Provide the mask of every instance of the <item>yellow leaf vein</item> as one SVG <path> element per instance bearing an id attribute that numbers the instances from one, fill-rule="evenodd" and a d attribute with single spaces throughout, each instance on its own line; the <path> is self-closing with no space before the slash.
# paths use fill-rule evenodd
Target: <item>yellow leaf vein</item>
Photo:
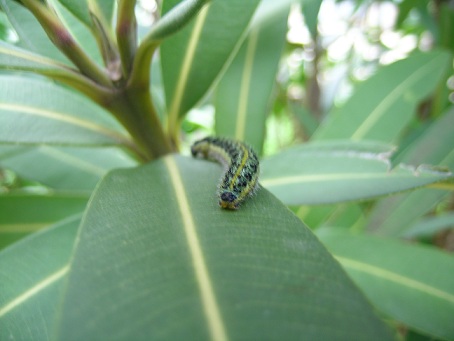
<path id="1" fill-rule="evenodd" d="M 205 314 L 211 335 L 213 340 L 222 341 L 227 340 L 227 337 L 213 288 L 212 282 L 208 271 L 201 246 L 198 237 L 196 228 L 185 190 L 178 168 L 172 155 L 164 159 L 170 174 L 172 183 L 174 188 L 179 207 L 185 234 L 190 252 L 201 296 Z"/>

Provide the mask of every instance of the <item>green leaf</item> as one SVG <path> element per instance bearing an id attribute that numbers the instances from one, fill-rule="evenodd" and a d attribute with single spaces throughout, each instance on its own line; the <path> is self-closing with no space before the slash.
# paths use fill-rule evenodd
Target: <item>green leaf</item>
<path id="1" fill-rule="evenodd" d="M 428 166 L 411 167 L 400 164 L 391 170 L 390 156 L 392 148 L 383 144 L 365 141 L 361 142 L 345 141 L 316 142 L 305 144 L 282 152 L 264 160 L 261 164 L 261 184 L 288 205 L 317 204 L 322 204 L 372 198 L 373 197 L 414 188 L 451 178 L 451 173 L 433 169 Z"/>
<path id="2" fill-rule="evenodd" d="M 369 215 L 368 230 L 380 235 L 401 235 L 425 214 L 431 211 L 436 204 L 452 193 L 450 191 L 439 189 L 421 189 L 414 192 L 407 194 L 395 196 L 383 199 L 376 205 Z M 398 161 L 410 164 L 434 164 L 454 170 L 454 136 L 452 128 L 454 125 L 454 106 L 448 112 L 437 120 L 414 142 L 404 151 L 399 156 Z"/>
<path id="3" fill-rule="evenodd" d="M 454 228 L 454 213 L 446 213 L 438 216 L 422 219 L 418 222 L 405 231 L 402 236 L 406 238 L 413 238 L 430 237 L 442 231 Z"/>
<path id="4" fill-rule="evenodd" d="M 314 229 L 324 226 L 325 222 L 336 212 L 338 205 L 320 205 L 316 206 L 304 206 L 298 207 L 297 215 L 309 228 Z"/>
<path id="5" fill-rule="evenodd" d="M 38 341 L 49 340 L 53 330 L 53 324 L 56 318 L 55 314 L 62 283 L 68 270 L 68 264 L 80 219 L 80 215 L 65 220 L 53 227 L 34 234 L 27 238 L 0 252 L 0 281 L 2 289 L 0 293 L 0 340 L 11 340 Z"/>
<path id="6" fill-rule="evenodd" d="M 91 27 L 92 23 L 89 7 L 89 2 L 91 7 L 95 7 L 99 8 L 104 17 L 109 24 L 112 19 L 113 13 L 115 5 L 115 1 L 85 0 L 84 1 L 78 0 L 58 0 L 65 8 L 88 27 Z"/>
<path id="7" fill-rule="evenodd" d="M 354 202 L 346 202 L 348 203 L 329 204 L 310 206 L 300 206 L 295 214 L 308 226 L 313 230 L 321 228 L 333 228 L 331 227 L 339 228 L 353 232 L 363 231 L 366 218 L 368 203 Z"/>
<path id="8" fill-rule="evenodd" d="M 451 57 L 448 53 L 440 51 L 425 53 L 417 53 L 408 58 L 382 68 L 372 77 L 357 86 L 352 97 L 339 109 L 330 113 L 319 129 L 314 133 L 314 139 L 334 139 L 349 138 L 353 140 L 367 139 L 388 142 L 393 142 L 408 124 L 414 115 L 417 105 L 435 89 L 448 69 Z"/>
<path id="9" fill-rule="evenodd" d="M 217 135 L 231 137 L 248 142 L 257 152 L 261 153 L 265 134 L 265 121 L 270 108 L 273 90 L 278 66 L 284 45 L 287 26 L 288 9 L 276 15 L 270 20 L 255 26 L 249 33 L 247 38 L 243 43 L 239 51 L 218 84 L 215 94 L 216 123 L 215 128 Z"/>
<path id="10" fill-rule="evenodd" d="M 439 164 L 448 167 L 452 166 L 444 161 L 453 150 L 454 140 L 453 130 L 454 122 L 454 105 L 451 105 L 449 109 L 440 117 L 431 123 L 420 136 L 399 153 L 395 161 L 396 162 L 403 162 L 415 165 L 423 163 L 430 164 Z"/>
<path id="11" fill-rule="evenodd" d="M 3 69 L 9 69 L 30 71 L 39 72 L 47 74 L 59 73 L 60 74 L 69 74 L 73 72 L 66 65 L 52 59 L 43 56 L 1 41 L 0 42 L 0 67 Z"/>
<path id="12" fill-rule="evenodd" d="M 81 194 L 53 193 L 40 195 L 18 192 L 20 193 L 12 193 L 0 195 L 0 249 L 27 235 L 49 226 L 69 216 L 83 212 L 88 200 L 88 196 Z"/>
<path id="13" fill-rule="evenodd" d="M 454 15 L 454 11 L 452 7 L 447 4 L 442 3 L 440 6 L 440 17 L 438 18 L 440 27 L 439 30 L 440 31 L 439 44 L 445 48 L 451 50 L 449 51 L 454 52 L 454 39 L 453 35 L 449 33 L 453 30 Z"/>
<path id="14" fill-rule="evenodd" d="M 259 7 L 255 13 L 251 21 L 250 25 L 250 29 L 254 29 L 258 26 L 262 26 L 264 23 L 269 22 L 274 20 L 275 16 L 279 16 L 285 12 L 288 14 L 289 7 L 296 3 L 302 3 L 308 0 L 282 0 L 278 1 L 270 0 L 262 0 Z"/>
<path id="15" fill-rule="evenodd" d="M 58 0 L 66 9 L 82 22 L 88 27 L 90 27 L 92 23 L 89 11 L 88 4 L 88 0 Z M 106 3 L 113 5 L 114 1 L 103 1 Z M 97 2 L 99 1 L 95 1 L 93 2 Z"/>
<path id="16" fill-rule="evenodd" d="M 442 339 L 454 339 L 454 326 L 452 319 L 454 312 L 454 256 L 429 247 L 406 244 L 402 242 L 365 236 L 356 236 L 324 230 L 319 232 L 318 236 L 366 295 L 375 307 L 394 319 L 401 322 L 414 329 Z"/>
<path id="17" fill-rule="evenodd" d="M 55 190 L 74 191 L 78 193 L 86 193 L 89 195 L 101 178 L 110 170 L 115 168 L 130 167 L 137 164 L 127 154 L 116 148 L 78 148 L 46 146 L 22 146 L 0 145 L 0 165 L 5 168 L 9 168 L 23 178 L 30 180 L 36 181 Z"/>
<path id="18" fill-rule="evenodd" d="M 0 143 L 13 143 L 36 144 L 49 143 L 61 145 L 119 145 L 132 146 L 131 140 L 126 134 L 121 126 L 105 111 L 86 98 L 53 83 L 40 79 L 9 75 L 0 75 Z"/>
<path id="19" fill-rule="evenodd" d="M 64 64 L 57 61 L 15 46 L 0 41 L 0 69 L 31 72 L 47 76 L 55 80 L 60 81 L 75 88 L 84 89 L 88 87 L 92 91 L 93 84 L 86 78 L 76 70 L 71 68 Z"/>
<path id="20" fill-rule="evenodd" d="M 180 340 L 189 338 L 197 340 L 239 340 L 257 340 L 278 339 L 284 335 L 287 340 L 300 339 L 303 334 L 307 339 L 392 340 L 387 328 L 373 315 L 371 308 L 311 232 L 283 205 L 263 188 L 237 211 L 226 211 L 218 207 L 215 192 L 221 167 L 213 163 L 176 156 L 169 156 L 139 168 L 111 172 L 103 181 L 92 198 L 82 224 L 63 299 L 60 324 L 57 329 L 56 340 L 106 339 L 141 340 L 157 339 Z"/>
<path id="21" fill-rule="evenodd" d="M 160 49 L 163 78 L 170 124 L 176 126 L 180 118 L 202 98 L 227 62 L 234 51 L 259 1 L 255 0 L 246 1 L 240 0 L 218 0 L 211 2 L 203 8 L 195 19 L 179 32 L 164 41 Z M 181 1 L 175 0 L 164 0 L 163 5 L 164 14 Z"/>
<path id="22" fill-rule="evenodd" d="M 314 116 L 309 109 L 299 103 L 294 103 L 290 102 L 288 104 L 291 111 L 298 119 L 301 124 L 303 131 L 304 129 L 305 136 L 311 137 L 319 125 L 318 120 Z"/>
<path id="23" fill-rule="evenodd" d="M 398 4 L 399 12 L 398 10 L 398 15 L 395 26 L 400 29 L 404 29 L 406 28 L 402 25 L 408 17 L 411 11 L 417 9 L 423 8 L 426 7 L 427 3 L 423 0 L 403 0 L 402 2 Z"/>

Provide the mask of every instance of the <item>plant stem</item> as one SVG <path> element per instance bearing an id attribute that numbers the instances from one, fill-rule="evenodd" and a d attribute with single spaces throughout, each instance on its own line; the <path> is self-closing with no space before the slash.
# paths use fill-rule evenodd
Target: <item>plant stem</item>
<path id="1" fill-rule="evenodd" d="M 109 100 L 102 104 L 106 109 L 113 113 L 116 117 L 128 131 L 135 141 L 141 153 L 142 157 L 146 162 L 173 152 L 168 142 L 152 103 L 148 87 L 143 88 L 129 87 L 130 86 L 113 93 Z"/>
<path id="2" fill-rule="evenodd" d="M 132 67 L 134 57 L 137 47 L 137 22 L 134 13 L 136 0 L 120 0 L 118 4 L 117 26 L 116 27 L 117 40 L 122 64 L 123 73 L 128 74 Z"/>
<path id="3" fill-rule="evenodd" d="M 134 10 L 136 0 L 120 0 L 117 25 L 117 39 L 118 49 L 110 36 L 105 22 L 97 7 L 90 7 L 94 27 L 93 31 L 98 39 L 98 44 L 102 50 L 104 59 L 109 70 L 109 66 L 113 66 L 114 73 L 110 73 L 96 64 L 80 47 L 53 10 L 44 3 L 34 0 L 21 0 L 39 21 L 54 44 L 74 63 L 81 73 L 80 77 L 76 77 L 77 72 L 58 72 L 48 76 L 61 80 L 84 93 L 115 116 L 129 133 L 135 142 L 133 150 L 140 159 L 147 161 L 170 153 L 174 151 L 168 140 L 152 103 L 150 91 L 150 78 L 151 58 L 162 40 L 180 29 L 195 16 L 198 11 L 210 0 L 185 0 L 173 8 L 155 24 L 138 48 L 137 46 L 136 25 Z M 120 79 L 116 75 L 118 56 L 120 56 L 124 82 L 114 82 Z"/>
<path id="4" fill-rule="evenodd" d="M 181 29 L 189 20 L 193 18 L 208 0 L 185 0 L 170 11 L 156 23 L 137 49 L 131 64 L 130 75 L 125 90 L 117 94 L 112 100 L 107 107 L 121 122 L 134 138 L 148 159 L 159 157 L 174 151 L 165 135 L 160 122 L 153 106 L 149 90 L 151 61 L 153 54 L 163 39 Z M 123 35 L 117 38 L 123 64 L 123 68 L 128 67 L 131 54 L 135 48 L 129 38 L 132 21 L 128 18 L 133 17 L 133 7 L 131 3 L 125 0 L 119 2 L 119 17 L 118 26 L 127 25 L 126 33 L 117 29 L 117 35 Z"/>
<path id="5" fill-rule="evenodd" d="M 107 73 L 91 59 L 77 43 L 70 33 L 56 15 L 54 11 L 39 1 L 33 0 L 22 0 L 22 2 L 33 14 L 38 20 L 48 36 L 54 44 L 56 46 L 74 63 L 83 74 L 100 84 L 106 86 L 110 86 L 112 83 Z"/>
<path id="6" fill-rule="evenodd" d="M 91 30 L 97 42 L 100 51 L 109 74 L 109 78 L 115 82 L 120 80 L 123 75 L 121 71 L 121 65 L 120 58 L 114 35 L 110 26 L 99 7 L 97 1 L 88 0 L 89 11 L 92 22 Z"/>

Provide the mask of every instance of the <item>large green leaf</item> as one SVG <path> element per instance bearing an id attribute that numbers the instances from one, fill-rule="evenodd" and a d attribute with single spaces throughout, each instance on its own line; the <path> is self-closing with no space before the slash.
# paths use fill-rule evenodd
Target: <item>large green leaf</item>
<path id="1" fill-rule="evenodd" d="M 272 91 L 274 87 L 277 70 L 284 44 L 287 27 L 288 7 L 286 11 L 282 11 L 266 22 L 255 25 L 242 45 L 239 51 L 223 76 L 216 89 L 215 95 L 216 123 L 215 128 L 217 135 L 231 137 L 248 142 L 256 151 L 261 152 L 265 135 L 265 121 L 270 108 Z M 257 14 L 259 15 L 262 7 L 258 8 Z"/>
<path id="2" fill-rule="evenodd" d="M 0 167 L 11 169 L 21 177 L 30 180 L 36 181 L 55 190 L 90 194 L 103 175 L 112 169 L 117 168 L 129 167 L 137 164 L 129 156 L 117 148 L 84 148 L 58 147 L 42 145 L 36 147 L 9 145 L 0 145 Z"/>
<path id="3" fill-rule="evenodd" d="M 425 214 L 429 212 L 442 199 L 447 197 L 451 192 L 447 190 L 439 189 L 421 189 L 408 194 L 399 195 L 383 199 L 375 206 L 369 217 L 368 226 L 368 230 L 378 234 L 387 235 L 399 235 L 403 233 Z M 436 164 L 454 170 L 454 136 L 453 132 L 454 122 L 454 106 L 448 112 L 432 124 L 422 135 L 399 155 L 398 161 L 414 165 L 423 163 L 426 164 Z"/>
<path id="4" fill-rule="evenodd" d="M 196 18 L 182 30 L 164 41 L 160 49 L 162 70 L 169 118 L 172 124 L 176 124 L 180 118 L 202 98 L 227 62 L 229 58 L 235 50 L 241 36 L 245 30 L 259 0 L 219 0 L 211 2 L 203 8 Z M 163 13 L 167 12 L 177 4 L 180 0 L 164 0 L 163 5 Z"/>
<path id="5" fill-rule="evenodd" d="M 235 212 L 223 210 L 218 207 L 215 191 L 222 168 L 213 163 L 176 156 L 169 156 L 139 168 L 111 172 L 103 181 L 92 198 L 82 224 L 63 297 L 63 306 L 57 311 L 61 318 L 57 327 L 56 340 L 108 339 L 113 340 L 180 340 L 189 338 L 196 340 L 274 340 L 284 337 L 288 340 L 306 339 L 311 340 L 387 340 L 393 339 L 385 327 L 373 314 L 369 305 L 309 230 L 283 205 L 264 188 Z"/>
<path id="6" fill-rule="evenodd" d="M 68 264 L 76 234 L 80 221 L 80 216 L 74 216 L 49 229 L 36 233 L 29 237 L 0 252 L 0 340 L 33 341 L 43 341 L 50 340 L 53 330 L 56 309 L 63 280 L 68 270 Z"/>
<path id="7" fill-rule="evenodd" d="M 454 340 L 454 325 L 452 320 L 454 313 L 454 256 L 428 247 L 406 244 L 402 242 L 365 236 L 355 236 L 347 234 L 325 231 L 319 231 L 318 236 L 375 306 L 389 316 L 417 330 L 439 338 Z"/>
<path id="8" fill-rule="evenodd" d="M 47 81 L 39 79 L 13 75 L 0 75 L 0 143 L 13 143 L 36 144 L 49 143 L 61 145 L 122 145 L 131 146 L 132 142 L 123 129 L 108 113 L 87 99 L 74 92 Z"/>
<path id="9" fill-rule="evenodd" d="M 0 195 L 0 249 L 27 235 L 49 226 L 69 216 L 83 212 L 88 200 L 88 196 L 79 194 L 59 193 L 50 193 L 41 195 L 18 192 Z"/>
<path id="10" fill-rule="evenodd" d="M 368 139 L 389 142 L 393 142 L 407 125 L 414 115 L 417 105 L 435 89 L 448 69 L 451 57 L 448 53 L 440 51 L 425 53 L 419 53 L 390 65 L 382 68 L 371 78 L 357 86 L 351 98 L 339 109 L 329 114 L 327 118 L 319 129 L 314 133 L 314 139 L 333 139 L 350 138 L 354 140 Z"/>
<path id="11" fill-rule="evenodd" d="M 428 166 L 411 167 L 400 164 L 392 169 L 390 159 L 392 148 L 383 144 L 365 141 L 361 142 L 346 141 L 314 142 L 298 146 L 275 155 L 263 161 L 261 165 L 262 172 L 261 179 L 261 184 L 288 205 L 321 204 L 372 198 L 372 197 L 419 187 L 452 177 L 450 173 L 433 169 Z"/>

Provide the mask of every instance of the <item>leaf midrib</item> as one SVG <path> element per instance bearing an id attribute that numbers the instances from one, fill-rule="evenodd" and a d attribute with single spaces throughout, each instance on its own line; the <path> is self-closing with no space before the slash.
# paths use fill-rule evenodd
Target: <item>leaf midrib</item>
<path id="1" fill-rule="evenodd" d="M 324 174 L 320 175 L 316 174 L 295 176 L 282 177 L 268 178 L 261 180 L 261 184 L 266 187 L 270 187 L 283 185 L 303 183 L 332 181 L 343 180 L 373 179 L 375 180 L 380 179 L 403 179 L 408 178 L 413 179 L 414 175 L 409 174 L 375 173 L 345 173 L 341 174 Z M 422 178 L 420 175 L 418 178 Z"/>
<path id="2" fill-rule="evenodd" d="M 6 304 L 0 307 L 0 318 L 2 317 L 15 308 L 19 306 L 26 301 L 48 287 L 67 274 L 69 270 L 69 265 L 65 265 L 53 273 L 43 279 L 35 285 L 12 300 Z"/>
<path id="3" fill-rule="evenodd" d="M 334 257 L 346 268 L 366 274 L 384 280 L 398 284 L 404 287 L 422 292 L 430 296 L 436 297 L 445 300 L 454 304 L 454 295 L 435 287 L 404 275 L 396 273 L 386 269 L 363 262 L 340 256 L 333 254 Z"/>
<path id="4" fill-rule="evenodd" d="M 197 232 L 196 227 L 184 185 L 179 172 L 178 167 L 173 157 L 166 157 L 164 160 L 170 175 L 172 185 L 174 189 L 183 226 L 195 274 L 197 281 L 208 326 L 213 340 L 223 341 L 227 341 L 227 336 L 211 280 Z"/>
<path id="5" fill-rule="evenodd" d="M 36 116 L 66 123 L 86 129 L 107 137 L 118 142 L 129 146 L 133 143 L 127 138 L 116 132 L 108 129 L 100 125 L 84 120 L 57 112 L 46 109 L 43 109 L 30 106 L 10 103 L 0 103 L 0 109 L 16 112 L 20 114 Z"/>
<path id="6" fill-rule="evenodd" d="M 363 139 L 371 128 L 375 126 L 377 122 L 383 115 L 386 111 L 398 98 L 402 97 L 403 93 L 413 84 L 420 82 L 429 71 L 433 69 L 433 65 L 439 65 L 439 59 L 441 59 L 445 56 L 441 56 L 441 57 L 433 59 L 430 63 L 426 64 L 410 74 L 406 79 L 388 93 L 367 117 L 351 136 L 351 140 L 358 140 Z"/>

